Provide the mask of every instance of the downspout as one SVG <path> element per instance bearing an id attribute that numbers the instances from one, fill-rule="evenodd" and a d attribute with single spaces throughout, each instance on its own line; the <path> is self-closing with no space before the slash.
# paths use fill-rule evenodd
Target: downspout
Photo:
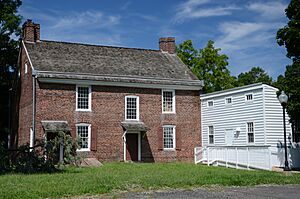
<path id="1" fill-rule="evenodd" d="M 126 136 L 127 130 L 125 130 L 122 136 L 123 142 L 123 161 L 126 162 Z"/>
<path id="2" fill-rule="evenodd" d="M 35 124 L 36 118 L 36 71 L 34 70 L 32 70 L 32 84 L 33 88 L 32 93 L 32 128 L 33 134 L 31 142 L 32 142 L 34 147 L 35 144 L 35 140 L 36 128 Z"/>

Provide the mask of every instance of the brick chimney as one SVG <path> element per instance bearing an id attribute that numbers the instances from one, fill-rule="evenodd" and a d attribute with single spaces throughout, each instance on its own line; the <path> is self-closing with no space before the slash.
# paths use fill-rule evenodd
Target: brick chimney
<path id="1" fill-rule="evenodd" d="M 24 41 L 31 42 L 39 42 L 40 40 L 40 24 L 36 24 L 31 21 L 33 20 L 28 19 L 27 20 L 23 25 L 23 31 L 22 38 Z"/>
<path id="2" fill-rule="evenodd" d="M 159 41 L 159 47 L 160 51 L 165 52 L 169 52 L 167 53 L 174 54 L 176 52 L 175 37 L 167 37 L 165 38 L 160 38 Z"/>

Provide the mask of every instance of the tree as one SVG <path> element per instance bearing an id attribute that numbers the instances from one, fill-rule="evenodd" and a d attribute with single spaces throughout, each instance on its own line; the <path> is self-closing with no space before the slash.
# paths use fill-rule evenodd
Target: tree
<path id="1" fill-rule="evenodd" d="M 228 57 L 224 54 L 219 54 L 220 48 L 215 48 L 213 41 L 209 40 L 206 47 L 202 49 L 198 50 L 194 48 L 191 40 L 187 40 L 180 44 L 177 48 L 177 53 L 183 62 L 190 67 L 192 71 L 200 80 L 204 80 L 204 85 L 203 89 L 204 93 L 208 93 L 212 92 L 226 89 L 234 87 L 234 77 L 230 76 L 230 72 L 227 68 L 228 64 Z"/>
<path id="2" fill-rule="evenodd" d="M 18 52 L 18 47 L 19 41 L 12 38 L 16 37 L 17 38 L 20 34 L 21 30 L 19 26 L 21 22 L 21 18 L 20 15 L 17 15 L 17 8 L 21 5 L 21 1 L 19 0 L 1 0 L 0 5 L 0 46 L 0 75 L 1 81 L 2 83 L 6 81 L 7 81 L 6 72 L 7 74 L 7 67 L 10 66 L 16 66 L 17 62 Z"/>
<path id="3" fill-rule="evenodd" d="M 285 46 L 287 50 L 287 57 L 292 59 L 294 61 L 300 61 L 300 1 L 298 0 L 291 0 L 290 4 L 288 6 L 285 11 L 287 16 L 289 20 L 288 24 L 284 27 L 278 30 L 276 40 L 277 38 L 277 43 L 281 46 Z"/>
<path id="4" fill-rule="evenodd" d="M 8 93 L 9 84 L 8 71 L 8 66 L 12 66 L 17 67 L 18 49 L 18 43 L 19 45 L 18 36 L 20 35 L 21 29 L 19 26 L 21 22 L 21 17 L 17 13 L 18 8 L 21 4 L 21 0 L 1 0 L 0 3 L 0 96 L 1 94 L 0 103 L 0 143 L 6 135 L 4 132 L 4 129 L 7 129 L 8 123 L 7 125 L 8 119 L 8 97 L 7 99 Z"/>
<path id="5" fill-rule="evenodd" d="M 264 83 L 268 84 L 272 84 L 272 78 L 260 67 L 252 67 L 250 71 L 243 73 L 239 74 L 237 80 L 237 86 L 242 86 L 257 83 L 261 82 Z"/>
<path id="6" fill-rule="evenodd" d="M 293 62 L 292 64 L 287 66 L 284 76 L 279 76 L 276 84 L 280 89 L 285 91 L 289 97 L 289 100 L 287 106 L 287 111 L 292 121 L 295 120 L 300 120 L 300 0 L 292 0 L 288 6 L 285 11 L 287 16 L 289 20 L 288 24 L 284 27 L 278 30 L 277 35 L 277 41 L 280 46 L 285 46 L 287 50 L 287 55 Z"/>

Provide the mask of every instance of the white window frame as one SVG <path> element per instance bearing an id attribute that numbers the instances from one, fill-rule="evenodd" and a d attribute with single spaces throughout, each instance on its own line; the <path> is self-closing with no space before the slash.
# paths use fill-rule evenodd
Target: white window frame
<path id="1" fill-rule="evenodd" d="M 207 129 L 208 131 L 208 144 L 211 145 L 215 144 L 215 132 L 214 125 L 208 125 Z M 214 142 L 210 143 L 210 135 L 214 136 L 213 137 L 213 141 Z M 210 128 L 211 126 L 213 130 L 213 134 L 210 134 Z"/>
<path id="2" fill-rule="evenodd" d="M 213 107 L 214 107 L 214 100 L 208 100 L 207 103 L 207 107 L 210 107 L 208 108 Z M 210 102 L 212 102 L 212 106 L 209 105 Z"/>
<path id="3" fill-rule="evenodd" d="M 245 102 L 252 102 L 254 100 L 254 96 L 253 93 L 246 93 L 245 96 Z M 252 99 L 250 100 L 247 99 L 247 95 L 252 95 Z"/>
<path id="4" fill-rule="evenodd" d="M 83 123 L 80 123 L 76 124 L 76 138 L 78 138 L 78 127 L 81 126 L 88 126 L 88 148 L 82 148 L 84 149 L 80 148 L 82 149 L 77 149 L 77 151 L 90 151 L 91 149 L 91 124 Z"/>
<path id="5" fill-rule="evenodd" d="M 175 150 L 176 148 L 176 126 L 174 125 L 163 125 L 163 149 L 166 150 Z M 173 130 L 173 141 L 172 139 L 173 143 L 173 147 L 171 148 L 165 148 L 164 143 L 165 138 L 164 137 L 164 132 L 165 128 L 172 128 Z"/>
<path id="6" fill-rule="evenodd" d="M 176 113 L 176 109 L 175 104 L 176 104 L 175 99 L 176 101 L 175 96 L 175 90 L 167 90 L 163 89 L 161 93 L 162 99 L 161 97 L 162 101 L 162 113 L 165 114 Z M 172 111 L 164 111 L 164 98 L 163 93 L 165 92 L 172 92 Z"/>
<path id="7" fill-rule="evenodd" d="M 225 103 L 226 105 L 230 105 L 234 102 L 232 102 L 233 98 L 231 97 L 225 97 Z M 231 103 L 228 103 L 227 99 L 231 99 Z"/>
<path id="8" fill-rule="evenodd" d="M 251 144 L 249 145 L 254 144 L 255 144 L 255 123 L 252 121 L 248 121 L 250 122 L 246 122 L 246 131 L 247 137 L 246 135 L 247 139 L 247 144 Z M 248 123 L 252 123 L 253 125 L 253 132 L 249 132 L 248 129 Z M 249 142 L 249 133 L 253 133 L 253 142 Z"/>
<path id="9" fill-rule="evenodd" d="M 139 121 L 139 96 L 133 96 L 129 95 L 131 96 L 125 96 L 125 120 L 128 121 Z M 136 111 L 136 119 L 128 119 L 127 116 L 127 99 L 129 98 L 136 98 L 136 104 L 137 102 L 136 107 L 137 110 Z"/>
<path id="10" fill-rule="evenodd" d="M 28 72 L 28 64 L 26 62 L 24 65 L 24 71 L 26 75 Z"/>
<path id="11" fill-rule="evenodd" d="M 92 95 L 92 90 L 90 85 L 76 85 L 76 111 L 91 111 L 91 107 Z M 78 88 L 81 87 L 88 87 L 89 89 L 89 94 L 88 99 L 89 97 L 88 102 L 88 109 L 84 109 L 80 108 L 79 110 L 78 105 Z"/>

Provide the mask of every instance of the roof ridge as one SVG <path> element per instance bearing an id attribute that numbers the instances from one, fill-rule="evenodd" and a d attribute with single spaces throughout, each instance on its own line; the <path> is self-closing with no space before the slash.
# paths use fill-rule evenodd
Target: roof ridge
<path id="1" fill-rule="evenodd" d="M 61 41 L 45 40 L 39 40 L 42 42 L 60 43 L 64 44 L 68 44 L 79 45 L 87 46 L 104 47 L 113 48 L 124 49 L 137 50 L 152 51 L 157 52 L 161 52 L 160 50 L 150 49 L 141 48 L 133 47 L 129 47 L 117 46 L 101 45 L 93 44 L 83 43 L 71 42 Z"/>

